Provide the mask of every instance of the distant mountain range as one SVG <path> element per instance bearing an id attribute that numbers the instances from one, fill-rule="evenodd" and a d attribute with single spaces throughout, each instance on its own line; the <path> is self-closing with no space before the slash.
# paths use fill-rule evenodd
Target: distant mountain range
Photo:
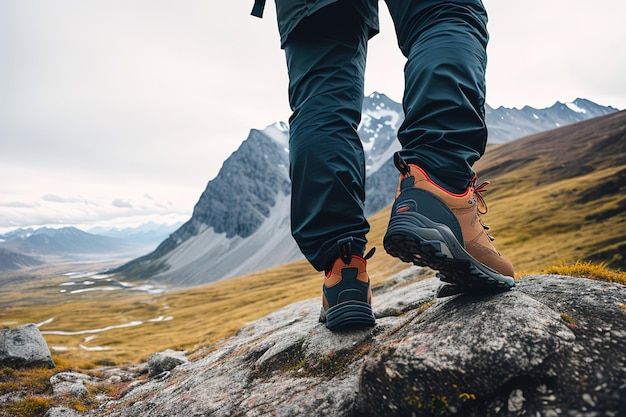
<path id="1" fill-rule="evenodd" d="M 129 279 L 150 279 L 162 284 L 183 287 L 199 285 L 260 270 L 299 259 L 301 255 L 290 235 L 289 226 L 288 127 L 282 123 L 275 123 L 262 130 L 252 129 L 248 137 L 226 161 L 215 179 L 209 182 L 194 209 L 192 218 L 162 242 L 155 251 L 134 260 L 112 271 Z M 369 217 L 391 203 L 397 183 L 397 172 L 391 161 L 392 154 L 400 148 L 395 135 L 403 119 L 402 106 L 383 94 L 374 93 L 364 99 L 362 120 L 358 130 L 365 151 L 367 175 L 365 212 Z M 521 109 L 493 108 L 487 106 L 486 113 L 490 144 L 495 144 L 508 142 L 535 133 L 568 125 L 575 122 L 615 112 L 616 108 L 601 106 L 583 98 L 570 103 L 557 103 L 550 108 L 538 109 L 526 106 Z"/>
<path id="2" fill-rule="evenodd" d="M 151 221 L 138 226 L 121 228 L 115 227 L 112 228 L 99 226 L 90 229 L 86 231 L 92 234 L 126 240 L 135 244 L 155 244 L 160 242 L 169 236 L 169 234 L 178 229 L 184 223 L 180 222 L 172 224 L 159 224 Z"/>
<path id="3" fill-rule="evenodd" d="M 37 266 L 43 264 L 43 261 L 31 256 L 16 252 L 0 248 L 0 272 L 4 271 L 8 271 L 17 270 L 28 267 Z"/>
<path id="4" fill-rule="evenodd" d="M 26 229 L 19 229 L 0 235 L 0 272 L 17 270 L 22 268 L 43 265 L 51 260 L 73 260 L 96 259 L 111 254 L 125 254 L 129 257 L 136 256 L 144 251 L 152 249 L 180 225 L 159 225 L 155 223 L 149 223 L 135 228 L 115 229 L 98 228 L 92 229 L 92 233 L 85 232 L 74 227 Z"/>
<path id="5" fill-rule="evenodd" d="M 31 256 L 55 256 L 66 257 L 70 255 L 118 252 L 121 242 L 115 239 L 102 236 L 93 235 L 82 231 L 74 227 L 66 227 L 57 229 L 44 227 L 35 230 L 31 229 L 22 229 L 0 236 L 3 241 L 0 245 L 7 250 Z"/>

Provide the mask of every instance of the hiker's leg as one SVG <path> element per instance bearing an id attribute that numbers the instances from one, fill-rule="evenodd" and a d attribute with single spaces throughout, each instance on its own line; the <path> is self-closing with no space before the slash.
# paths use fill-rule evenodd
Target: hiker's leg
<path id="1" fill-rule="evenodd" d="M 353 254 L 362 256 L 366 242 L 365 236 L 370 227 L 363 214 L 365 168 L 363 149 L 357 133 L 364 93 L 363 77 L 365 69 L 368 29 L 359 13 L 355 13 L 352 3 L 341 1 L 324 8 L 302 21 L 290 35 L 285 44 L 285 49 L 289 74 L 289 99 L 293 113 L 290 119 L 290 174 L 292 182 L 292 208 L 291 213 L 292 233 L 302 252 L 317 270 L 327 269 L 338 256 L 337 240 L 353 237 Z"/>
<path id="2" fill-rule="evenodd" d="M 487 19 L 481 0 L 451 1 L 436 1 L 386 0 L 394 22 L 400 47 L 408 60 L 405 69 L 405 91 L 403 101 L 405 119 L 397 134 L 402 145 L 401 157 L 409 163 L 419 165 L 437 183 L 450 191 L 461 192 L 467 188 L 474 174 L 472 166 L 484 153 L 487 137 L 487 132 L 484 120 L 486 49 L 488 38 L 486 27 Z"/>

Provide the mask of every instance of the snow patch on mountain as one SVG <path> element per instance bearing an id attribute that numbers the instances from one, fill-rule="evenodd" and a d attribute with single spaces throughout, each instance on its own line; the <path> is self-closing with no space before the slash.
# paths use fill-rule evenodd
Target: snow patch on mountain
<path id="1" fill-rule="evenodd" d="M 266 127 L 263 131 L 264 134 L 272 139 L 286 151 L 288 152 L 289 144 L 289 127 L 286 123 L 282 122 L 277 122 Z"/>
<path id="2" fill-rule="evenodd" d="M 366 171 L 367 175 L 371 175 L 378 171 L 391 158 L 392 154 L 401 148 L 396 138 L 396 133 L 403 120 L 404 116 L 401 105 L 388 98 L 386 95 L 375 92 L 364 98 L 362 117 L 358 132 L 366 157 Z"/>
<path id="3" fill-rule="evenodd" d="M 571 102 L 568 102 L 564 104 L 571 110 L 577 113 L 580 113 L 585 114 L 586 112 L 586 110 L 577 106 L 575 103 Z"/>

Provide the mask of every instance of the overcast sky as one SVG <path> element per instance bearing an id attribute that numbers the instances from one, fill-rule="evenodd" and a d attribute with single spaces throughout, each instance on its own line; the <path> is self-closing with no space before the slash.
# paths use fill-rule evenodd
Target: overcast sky
<path id="1" fill-rule="evenodd" d="M 207 182 L 216 176 L 224 160 L 245 140 L 251 128 L 262 128 L 276 121 L 286 121 L 289 117 L 284 56 L 279 46 L 273 2 L 269 0 L 264 20 L 249 16 L 253 0 L 0 0 L 0 233 L 17 227 L 73 224 L 85 229 L 97 224 L 125 226 L 151 219 L 161 222 L 187 220 Z M 492 106 L 521 107 L 525 105 L 541 108 L 580 97 L 622 109 L 626 108 L 625 0 L 484 0 L 489 16 L 490 42 L 486 101 Z M 379 90 L 397 101 L 401 101 L 403 59 L 397 50 L 393 26 L 381 1 L 381 33 L 371 41 L 365 94 Z"/>

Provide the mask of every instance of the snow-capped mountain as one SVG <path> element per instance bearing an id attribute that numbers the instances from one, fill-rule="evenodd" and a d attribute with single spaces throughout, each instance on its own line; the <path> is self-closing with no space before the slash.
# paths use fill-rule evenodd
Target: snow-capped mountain
<path id="1" fill-rule="evenodd" d="M 291 236 L 289 226 L 289 198 L 290 192 L 288 146 L 288 127 L 280 121 L 262 130 L 252 129 L 248 137 L 224 163 L 216 178 L 210 181 L 195 207 L 191 219 L 168 237 L 151 253 L 128 263 L 111 272 L 124 275 L 125 279 L 151 279 L 161 283 L 179 287 L 199 285 L 264 269 L 301 258 L 301 254 Z M 358 131 L 366 155 L 366 194 L 365 211 L 368 216 L 391 204 L 397 185 L 397 172 L 392 163 L 392 155 L 400 147 L 395 137 L 403 118 L 402 106 L 383 94 L 374 93 L 364 98 L 362 119 Z M 604 107 L 583 99 L 578 99 L 571 103 L 558 103 L 547 109 L 534 109 L 527 106 L 522 109 L 487 108 L 487 123 L 490 130 L 490 143 L 500 143 L 581 120 L 616 111 L 613 107 Z"/>
<path id="2" fill-rule="evenodd" d="M 494 109 L 487 105 L 485 109 L 486 113 L 486 121 L 489 133 L 488 140 L 490 144 L 502 143 L 540 132 L 549 130 L 587 119 L 614 112 L 618 110 L 609 106 L 602 106 L 585 99 L 578 98 L 572 102 L 563 103 L 559 102 L 548 108 L 542 109 L 537 109 L 526 105 L 521 109 L 501 107 Z"/>

